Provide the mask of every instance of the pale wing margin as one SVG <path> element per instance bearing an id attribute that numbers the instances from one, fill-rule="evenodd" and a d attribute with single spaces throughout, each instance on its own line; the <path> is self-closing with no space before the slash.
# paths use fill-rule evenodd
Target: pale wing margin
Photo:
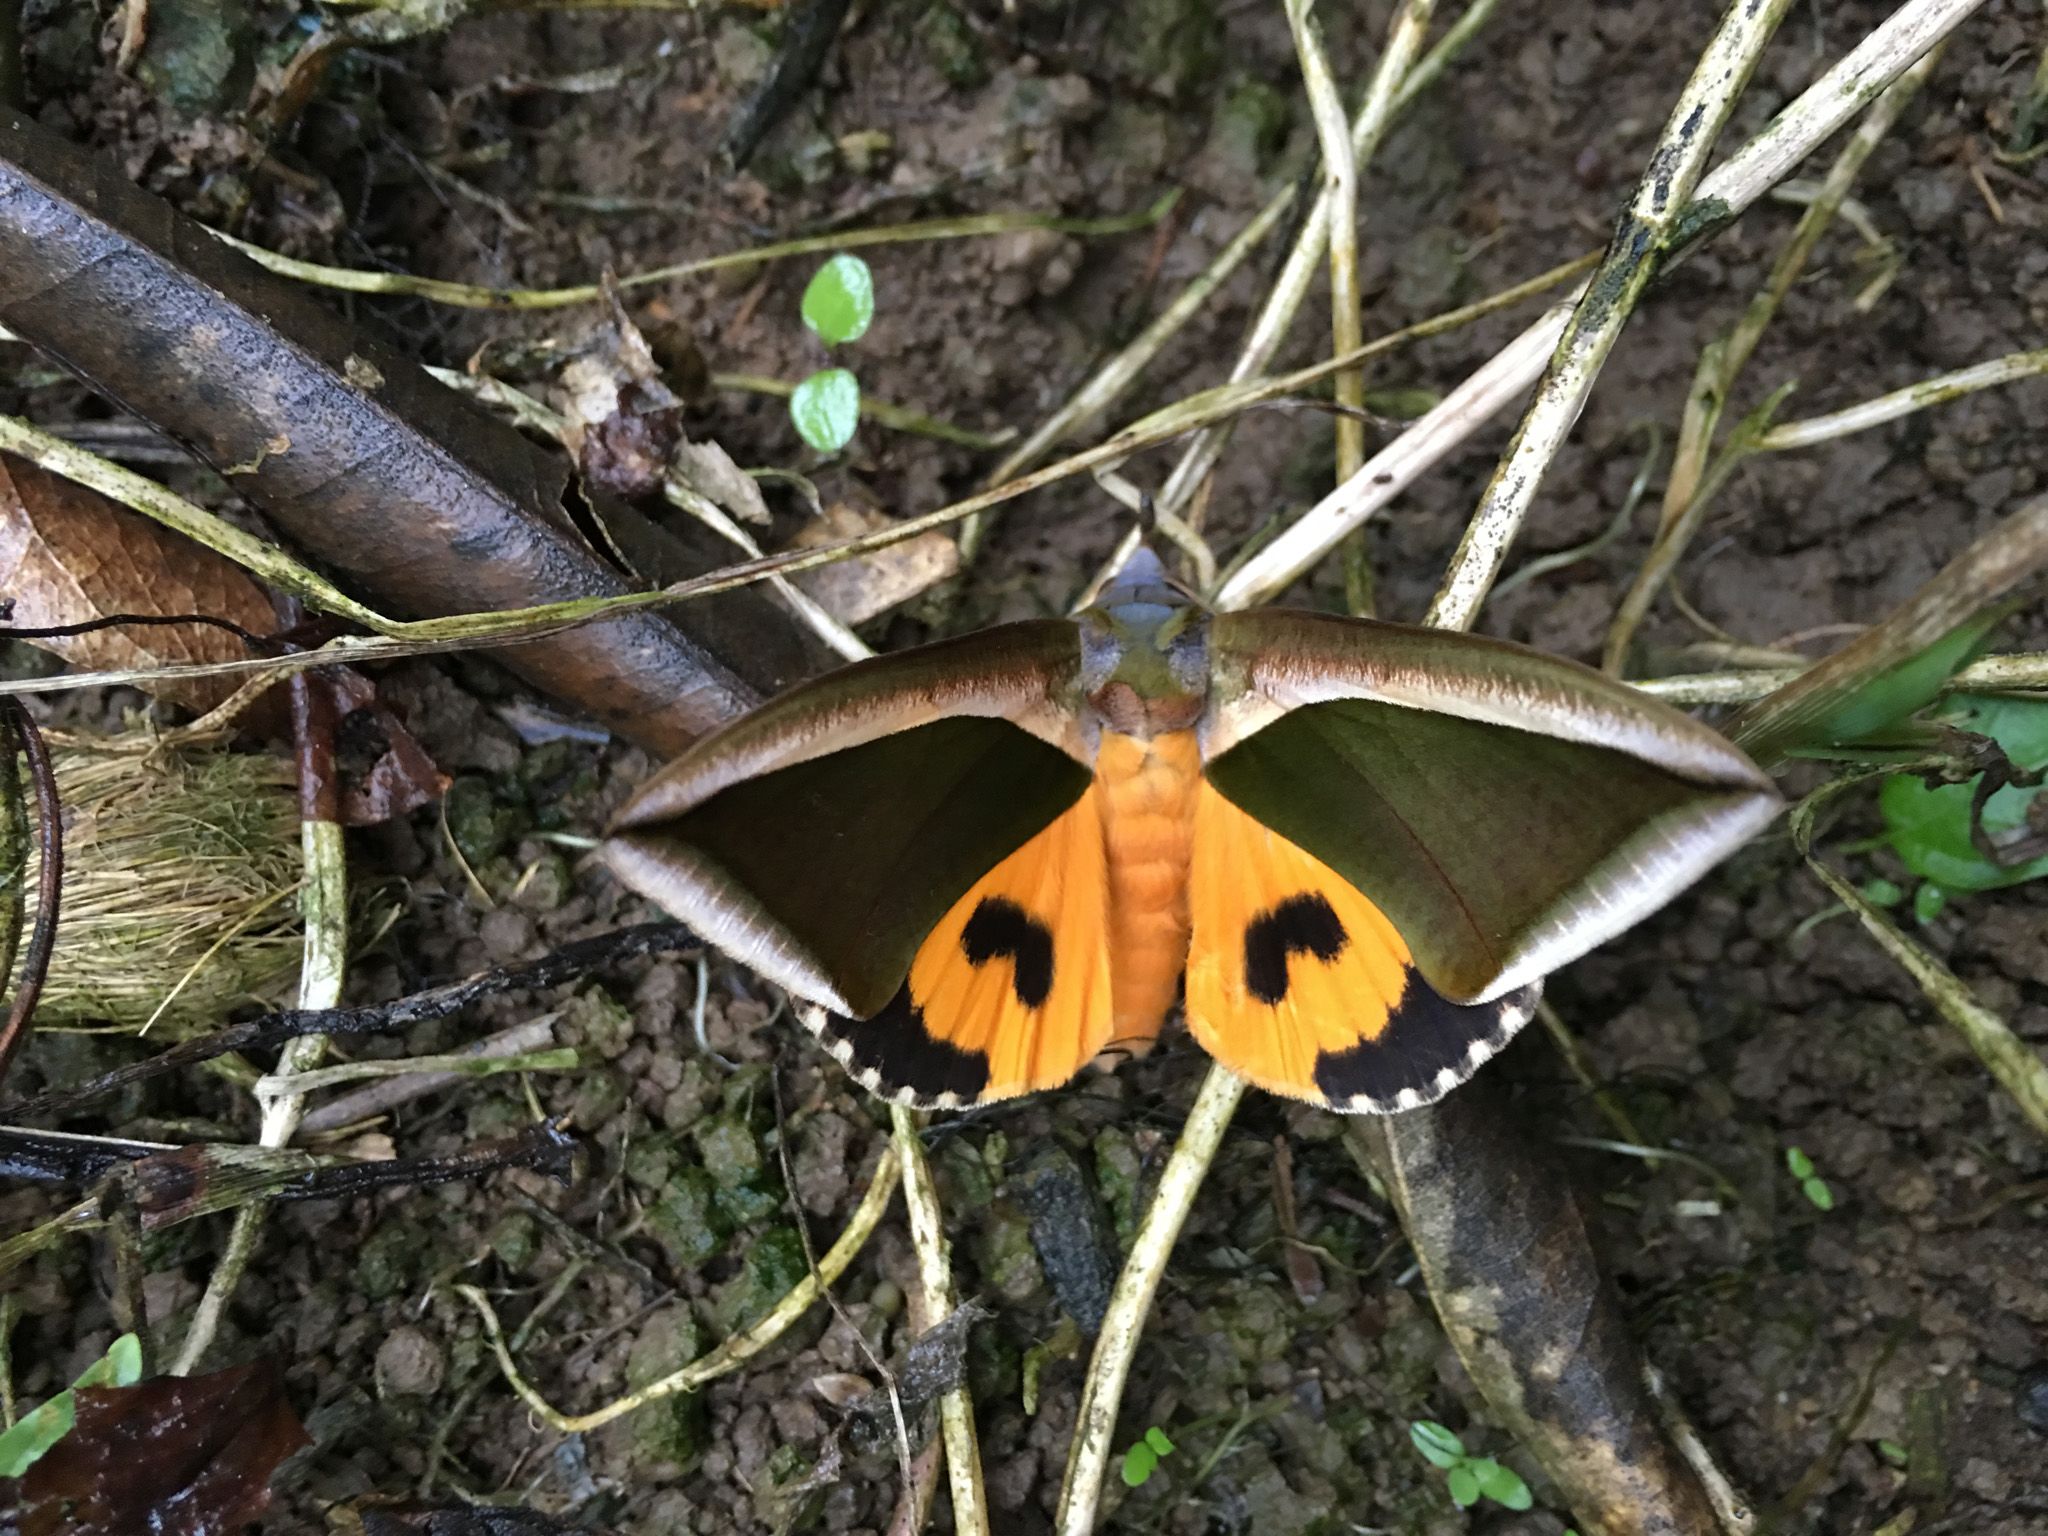
<path id="1" fill-rule="evenodd" d="M 1514 860 L 1515 731 L 1590 748 L 1569 787 L 1552 778 L 1537 786 L 1556 801 L 1601 794 L 1600 754 L 1612 753 L 1667 774 L 1675 790 L 1623 836 L 1587 850 L 1575 868 L 1532 872 L 1562 878 L 1554 899 L 1491 926 L 1483 945 L 1434 932 L 1403 932 L 1437 989 L 1461 1003 L 1496 999 L 1576 958 L 1659 908 L 1769 823 L 1783 805 L 1772 781 L 1742 752 L 1705 725 L 1589 668 L 1513 644 L 1481 637 L 1291 610 L 1261 610 L 1216 617 L 1211 632 L 1214 688 L 1202 742 L 1212 781 L 1235 799 L 1228 777 L 1260 757 L 1259 733 L 1292 716 L 1303 722 L 1319 716 L 1316 705 L 1356 699 L 1387 706 L 1385 752 L 1417 784 L 1428 779 L 1427 766 L 1403 759 L 1399 723 L 1405 711 L 1503 728 L 1497 747 L 1480 762 L 1450 764 L 1444 781 L 1461 785 L 1463 813 L 1476 829 L 1495 816 L 1497 842 L 1483 851 L 1498 863 Z M 1392 911 L 1382 850 L 1349 860 L 1330 845 L 1330 825 L 1289 821 L 1290 797 L 1275 790 L 1247 808 L 1341 870 Z M 1490 927 L 1484 904 L 1468 914 L 1474 932 Z M 1456 886 L 1455 870 L 1432 869 L 1426 879 Z M 1370 777 L 1360 776 L 1359 795 L 1375 793 Z M 1269 741 L 1302 734 L 1286 724 Z M 1416 864 L 1438 851 L 1418 848 Z"/>
<path id="2" fill-rule="evenodd" d="M 859 663 L 798 686 L 691 748 L 637 790 L 616 817 L 599 855 L 623 882 L 696 929 L 707 941 L 808 1001 L 857 1017 L 879 1010 L 902 982 L 917 944 L 966 888 L 1076 800 L 1089 781 L 1074 694 L 1080 643 L 1073 623 L 1049 619 L 1015 624 Z"/>

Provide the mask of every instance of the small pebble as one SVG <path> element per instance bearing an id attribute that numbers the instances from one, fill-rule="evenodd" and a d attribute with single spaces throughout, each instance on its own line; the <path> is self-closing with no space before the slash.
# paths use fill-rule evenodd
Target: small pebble
<path id="1" fill-rule="evenodd" d="M 446 1365 L 444 1355 L 436 1342 L 420 1329 L 408 1326 L 395 1329 L 378 1348 L 374 1364 L 374 1379 L 379 1397 L 431 1396 L 440 1388 L 445 1376 Z"/>

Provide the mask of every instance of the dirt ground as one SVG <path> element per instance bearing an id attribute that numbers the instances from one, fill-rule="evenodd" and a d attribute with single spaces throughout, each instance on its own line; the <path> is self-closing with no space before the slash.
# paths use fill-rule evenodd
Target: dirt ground
<path id="1" fill-rule="evenodd" d="M 471 281 L 541 286 L 679 261 L 811 230 L 999 208 L 1110 215 L 1188 189 L 1163 227 L 1102 239 L 1040 233 L 873 248 L 879 315 L 850 358 L 869 393 L 977 430 L 1031 429 L 1314 157 L 1282 10 L 1271 2 L 900 0 L 858 6 L 821 79 L 738 175 L 713 160 L 735 105 L 772 56 L 775 21 L 733 6 L 670 15 L 563 8 L 474 17 L 405 45 L 350 56 L 275 144 L 235 119 L 236 88 L 179 109 L 122 76 L 77 9 L 30 5 L 31 90 L 39 114 L 190 210 L 289 252 Z M 1511 1078 L 1532 1152 L 1565 1160 L 1646 1349 L 1737 1482 L 1767 1505 L 1823 1464 L 1787 1531 L 2048 1534 L 2048 1149 L 1904 976 L 1829 901 L 1778 830 L 1656 918 L 1555 978 L 1549 996 L 1662 1162 L 1586 1145 L 1613 1134 L 1538 1028 L 1489 1069 Z M 482 1285 L 514 1324 L 565 1275 L 567 1288 L 521 1357 L 551 1401 L 580 1411 L 688 1360 L 778 1296 L 805 1264 L 774 1153 L 774 1072 L 787 1108 L 795 1201 L 820 1245 L 837 1233 L 885 1145 L 886 1117 L 744 975 L 713 961 L 701 1043 L 692 1028 L 696 965 L 676 959 L 418 1030 L 388 1052 L 439 1050 L 551 1007 L 594 1067 L 529 1083 L 590 1136 L 589 1172 L 571 1190 L 523 1177 L 280 1210 L 211 1358 L 275 1352 L 316 1438 L 269 1530 L 321 1529 L 325 1504 L 367 1490 L 499 1494 L 617 1532 L 880 1531 L 896 1497 L 891 1447 L 850 1437 L 847 1475 L 809 1488 L 848 1376 L 874 1378 L 853 1328 L 886 1355 L 906 1339 L 914 1267 L 899 1208 L 846 1278 L 843 1319 L 819 1310 L 763 1359 L 707 1390 L 581 1438 L 544 1431 L 503 1384 L 451 1279 Z M 1252 1095 L 1200 1197 L 1135 1365 L 1119 1445 L 1159 1425 L 1179 1448 L 1141 1489 L 1118 1489 L 1107 1530 L 1291 1536 L 1359 1531 L 1557 1536 L 1568 1526 L 1528 1457 L 1489 1426 L 1342 1122 Z M 1452 74 L 1402 121 L 1364 181 L 1368 334 L 1497 290 L 1599 243 L 1714 20 L 1712 6 L 1505 5 Z M 1832 230 L 1749 370 L 1742 409 L 1787 380 L 1805 416 L 2039 342 L 2048 319 L 2048 161 L 1994 162 L 2043 45 L 2038 5 L 1996 0 L 1966 26 L 1857 189 L 1901 264 L 1867 315 L 1850 302 L 1872 273 L 1852 231 Z M 1685 599 L 1739 641 L 1824 651 L 1900 599 L 2042 483 L 2048 387 L 2034 381 L 1741 472 L 1678 573 Z M 991 1494 L 1003 1533 L 1048 1530 L 1083 1362 L 1031 1230 L 1032 1187 L 1065 1180 L 1125 1238 L 1207 1063 L 1182 1036 L 1133 1069 L 943 1125 L 932 1140 L 963 1290 L 992 1308 L 969 1355 Z M 430 812 L 354 842 L 354 878 L 398 892 L 403 916 L 351 967 L 351 996 L 381 998 L 650 914 L 540 832 L 590 832 L 652 764 L 621 745 L 525 745 L 493 710 L 513 686 L 486 663 L 402 664 L 386 689 L 464 793 L 484 907 Z M 1682 269 L 1627 331 L 1510 564 L 1591 539 L 1620 505 L 1653 426 L 1669 441 L 1698 350 L 1741 311 L 1796 215 L 1766 202 Z M 952 625 L 1062 611 L 1117 537 L 1125 513 L 1081 480 L 1012 505 L 962 589 Z M 661 285 L 634 307 L 692 337 L 714 370 L 798 378 L 820 360 L 796 313 L 808 261 Z M 2038 884 L 1956 901 L 1922 933 L 1985 1002 L 2048 1048 L 2048 896 Z M 1384 616 L 1418 617 L 1512 423 L 1503 419 L 1403 497 L 1369 532 Z M 1221 465 L 1209 525 L 1220 549 L 1309 504 L 1332 472 L 1326 416 L 1254 414 Z M 1589 661 L 1649 541 L 1648 507 L 1619 541 L 1490 602 L 1484 629 Z M 80 1242 L 28 1270 L 12 1350 L 17 1394 L 40 1398 L 108 1345 L 106 1277 Z M 819 488 L 907 515 L 971 490 L 991 455 L 867 427 Z M 393 298 L 348 303 L 436 363 L 459 365 L 484 344 L 584 337 L 592 311 L 505 317 Z M 1284 235 L 1174 339 L 1118 422 L 1221 379 Z M 1750 134 L 1889 8 L 1834 0 L 1794 9 L 1730 130 Z M 1412 1419 L 1441 1419 L 1532 1478 L 1536 1510 L 1458 1512 L 1407 1439 Z M 442 1152 L 529 1118 L 523 1086 L 494 1077 L 403 1111 L 387 1129 L 407 1151 Z M 779 401 L 712 392 L 688 420 L 747 466 L 808 463 Z M 1394 355 L 1372 387 L 1441 393 L 1525 322 L 1518 312 Z M 177 1227 L 148 1250 L 151 1321 L 181 1331 L 225 1226 Z M 1321 1290 L 1292 1285 L 1273 1213 L 1275 1143 L 1284 1138 Z M 123 1105 L 121 1122 L 247 1114 L 213 1079 L 194 1075 Z M 1340 79 L 1363 81 L 1389 6 L 1323 7 Z M 1677 671 L 1703 633 L 1666 598 L 1644 632 L 1646 665 Z M 105 1041 L 29 1057 L 25 1084 L 74 1078 L 131 1048 Z M 1831 835 L 1831 856 L 1859 877 L 1903 872 L 1853 845 L 1876 824 L 1865 801 Z M 76 390 L 10 383 L 0 395 L 42 417 L 85 409 Z M 1837 1198 L 1819 1211 L 1784 1171 L 1788 1146 L 1808 1152 Z M 248 34 L 277 55 L 302 23 L 259 5 Z M 868 636 L 889 647 L 925 637 L 931 610 L 912 607 Z M 55 1207 L 35 1192 L 0 1195 L 6 1233 Z M 2000 644 L 2038 649 L 2048 632 L 2038 608 L 2011 622 Z M 1293 595 L 1341 607 L 1334 560 Z M 1314 309 L 1288 356 L 1306 362 L 1325 345 Z M 1155 484 L 1165 455 L 1125 469 Z"/>

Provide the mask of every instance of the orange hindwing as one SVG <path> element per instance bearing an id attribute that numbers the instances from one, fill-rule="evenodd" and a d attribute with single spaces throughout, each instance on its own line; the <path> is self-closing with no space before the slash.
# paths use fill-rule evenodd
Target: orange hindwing
<path id="1" fill-rule="evenodd" d="M 827 1015 L 818 1026 L 827 1045 L 873 1092 L 934 1107 L 956 1107 L 1057 1087 L 1072 1078 L 1110 1039 L 1112 1014 L 1106 926 L 1106 865 L 1098 788 L 1092 785 L 1070 809 L 982 877 L 947 913 L 917 951 L 905 986 L 880 1014 L 862 1021 Z"/>
<path id="2" fill-rule="evenodd" d="M 1501 1047 L 1534 1007 L 1532 988 L 1472 1007 L 1451 1003 L 1431 989 L 1414 967 L 1408 947 L 1379 908 L 1327 865 L 1246 814 L 1205 781 L 1197 798 L 1190 886 L 1192 937 L 1186 975 L 1186 1012 L 1195 1039 L 1216 1059 L 1263 1089 L 1347 1111 L 1408 1109 L 1439 1098 Z"/>

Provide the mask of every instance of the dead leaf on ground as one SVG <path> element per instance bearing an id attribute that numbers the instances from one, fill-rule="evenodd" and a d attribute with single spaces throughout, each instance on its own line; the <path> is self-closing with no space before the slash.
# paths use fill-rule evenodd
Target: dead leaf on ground
<path id="1" fill-rule="evenodd" d="M 330 688 L 339 722 L 335 758 L 340 781 L 340 820 L 344 826 L 369 826 L 391 820 L 438 799 L 451 783 L 378 693 L 372 681 L 352 669 L 337 667 L 315 673 L 315 684 Z"/>
<path id="2" fill-rule="evenodd" d="M 264 1360 L 199 1377 L 160 1377 L 128 1387 L 78 1389 L 75 1428 L 32 1467 L 22 1481 L 20 1536 L 230 1536 L 254 1523 L 271 1504 L 270 1477 L 284 1460 L 311 1441 L 284 1395 L 282 1372 L 273 1361 Z"/>
<path id="3" fill-rule="evenodd" d="M 942 531 L 932 531 L 855 559 L 794 573 L 791 580 L 844 624 L 857 625 L 915 597 L 958 571 L 958 545 Z M 894 521 L 884 514 L 844 503 L 834 503 L 818 518 L 806 524 L 790 542 L 790 549 L 806 549 L 885 529 Z"/>
<path id="4" fill-rule="evenodd" d="M 676 450 L 673 467 L 686 484 L 741 521 L 760 526 L 768 526 L 771 516 L 758 482 L 736 463 L 723 447 L 715 442 L 685 442 Z"/>
<path id="5" fill-rule="evenodd" d="M 72 625 L 123 613 L 151 615 L 201 614 L 229 621 L 257 635 L 272 634 L 278 626 L 270 596 L 253 578 L 229 560 L 88 489 L 16 457 L 0 455 L 0 597 L 13 599 L 13 624 L 20 629 Z M 250 652 L 233 633 L 205 625 L 111 628 L 81 635 L 29 641 L 85 668 L 136 668 L 241 660 Z M 238 679 L 206 678 L 161 684 L 150 691 L 201 713 L 228 698 Z"/>

